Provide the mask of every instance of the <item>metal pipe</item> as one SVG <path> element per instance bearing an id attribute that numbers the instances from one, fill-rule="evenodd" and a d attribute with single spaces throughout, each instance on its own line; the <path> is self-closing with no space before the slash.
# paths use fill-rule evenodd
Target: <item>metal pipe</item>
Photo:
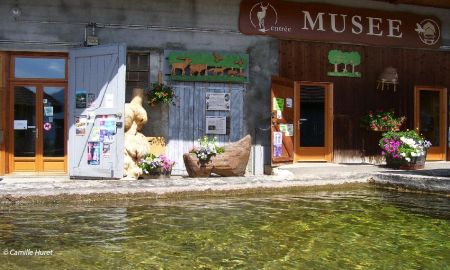
<path id="1" fill-rule="evenodd" d="M 196 32 L 207 33 L 211 32 L 216 33 L 222 33 L 242 35 L 239 31 L 232 30 L 228 29 L 221 29 L 203 28 L 189 27 L 167 26 L 144 25 L 138 24 L 123 24 L 99 23 L 95 23 L 95 27 L 100 28 L 118 29 L 141 30 L 167 31 L 174 32 Z M 75 22 L 53 21 L 26 20 L 21 19 L 16 21 L 21 23 L 42 24 L 59 24 L 78 25 L 89 26 L 93 22 Z"/>

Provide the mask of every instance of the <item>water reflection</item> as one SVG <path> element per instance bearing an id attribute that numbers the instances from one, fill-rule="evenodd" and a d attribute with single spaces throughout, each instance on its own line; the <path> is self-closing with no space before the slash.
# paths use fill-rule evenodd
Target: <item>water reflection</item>
<path id="1" fill-rule="evenodd" d="M 363 188 L 341 191 L 321 191 L 259 196 L 168 201 L 124 201 L 93 204 L 22 206 L 1 206 L 0 211 L 0 246 L 18 249 L 30 248 L 53 249 L 55 253 L 54 257 L 26 259 L 0 256 L 0 262 L 9 269 L 42 267 L 53 268 L 69 268 L 76 264 L 78 268 L 179 269 L 337 269 L 361 268 L 370 269 L 444 269 L 449 261 L 450 199 L 446 197 L 426 196 Z"/>

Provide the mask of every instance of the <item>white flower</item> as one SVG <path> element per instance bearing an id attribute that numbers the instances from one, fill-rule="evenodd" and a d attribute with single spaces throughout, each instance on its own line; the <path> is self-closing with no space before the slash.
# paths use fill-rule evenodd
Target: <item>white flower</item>
<path id="1" fill-rule="evenodd" d="M 404 159 L 408 162 L 412 161 L 411 160 L 411 159 L 407 157 Z"/>

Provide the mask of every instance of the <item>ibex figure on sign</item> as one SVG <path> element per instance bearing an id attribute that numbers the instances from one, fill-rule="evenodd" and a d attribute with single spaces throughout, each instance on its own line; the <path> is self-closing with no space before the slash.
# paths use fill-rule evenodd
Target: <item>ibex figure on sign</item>
<path id="1" fill-rule="evenodd" d="M 262 10 L 257 12 L 257 16 L 259 23 L 259 28 L 261 29 L 265 29 L 264 22 L 264 20 L 266 16 L 266 11 L 269 5 L 269 3 L 265 6 L 263 6 L 262 1 L 260 6 Z"/>
<path id="2" fill-rule="evenodd" d="M 182 74 L 184 77 L 186 69 L 188 65 L 192 62 L 192 60 L 188 58 L 183 58 L 184 62 L 178 63 L 173 63 L 172 66 L 171 73 L 172 75 L 176 75 L 176 70 L 179 69 L 182 71 Z M 182 58 L 178 58 L 178 59 L 182 59 Z"/>

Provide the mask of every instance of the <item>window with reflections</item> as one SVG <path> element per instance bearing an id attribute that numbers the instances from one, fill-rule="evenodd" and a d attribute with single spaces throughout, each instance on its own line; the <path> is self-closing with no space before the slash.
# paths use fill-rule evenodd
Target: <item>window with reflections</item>
<path id="1" fill-rule="evenodd" d="M 52 58 L 30 57 L 14 57 L 14 77 L 17 79 L 66 79 L 66 59 L 62 58 Z"/>

